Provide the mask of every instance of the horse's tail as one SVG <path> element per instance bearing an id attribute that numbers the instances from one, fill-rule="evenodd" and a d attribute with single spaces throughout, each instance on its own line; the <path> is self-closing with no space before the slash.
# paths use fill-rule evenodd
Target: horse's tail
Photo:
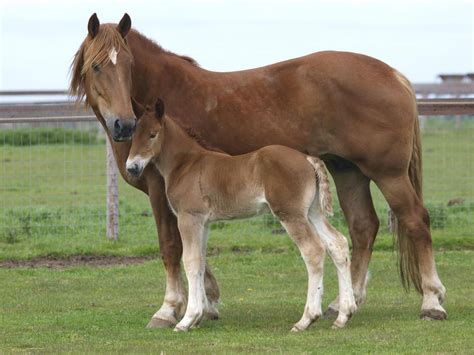
<path id="1" fill-rule="evenodd" d="M 421 280 L 418 259 L 413 241 L 407 235 L 405 231 L 391 211 L 391 217 L 393 229 L 396 234 L 395 242 L 398 254 L 398 262 L 401 281 L 407 291 L 412 283 L 414 287 L 419 293 L 422 293 Z M 422 159 L 421 136 L 418 117 L 418 112 L 415 94 L 408 80 L 400 74 L 400 79 L 404 85 L 410 89 L 413 99 L 414 128 L 412 155 L 410 159 L 408 172 L 411 183 L 417 195 L 421 202 L 423 201 L 422 190 Z"/>
<path id="2" fill-rule="evenodd" d="M 329 181 L 326 168 L 324 163 L 321 159 L 312 156 L 308 156 L 307 159 L 314 169 L 316 176 L 316 180 L 317 190 L 319 198 L 319 202 L 321 210 L 324 214 L 324 215 L 329 216 L 333 215 L 332 198 Z"/>

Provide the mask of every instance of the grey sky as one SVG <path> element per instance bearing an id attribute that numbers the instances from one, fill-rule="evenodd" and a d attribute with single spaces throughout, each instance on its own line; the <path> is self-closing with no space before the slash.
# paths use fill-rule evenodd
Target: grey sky
<path id="1" fill-rule="evenodd" d="M 465 73 L 474 71 L 474 7 L 472 1 L 451 0 L 447 1 L 343 1 L 265 0 L 243 1 L 192 0 L 156 1 L 50 1 L 0 0 L 0 89 L 62 89 L 67 87 L 69 66 L 73 55 L 86 35 L 88 17 L 96 11 L 101 22 L 118 22 L 125 11 L 129 13 L 134 27 L 169 50 L 194 57 L 204 68 L 219 71 L 237 70 L 259 66 L 327 49 L 354 51 L 374 56 L 397 68 L 415 82 L 433 81 L 439 72 Z"/>

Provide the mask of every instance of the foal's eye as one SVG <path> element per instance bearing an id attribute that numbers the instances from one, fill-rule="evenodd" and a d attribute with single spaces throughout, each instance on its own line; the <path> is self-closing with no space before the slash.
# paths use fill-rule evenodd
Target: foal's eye
<path id="1" fill-rule="evenodd" d="M 150 139 L 152 139 L 156 137 L 157 135 L 157 133 L 155 132 L 151 132 L 150 135 Z"/>
<path id="2" fill-rule="evenodd" d="M 93 71 L 97 73 L 100 72 L 100 66 L 97 64 L 92 64 L 92 67 Z"/>

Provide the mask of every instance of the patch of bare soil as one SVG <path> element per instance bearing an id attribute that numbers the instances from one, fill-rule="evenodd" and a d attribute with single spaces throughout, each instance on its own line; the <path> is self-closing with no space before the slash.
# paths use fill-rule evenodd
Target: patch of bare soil
<path id="1" fill-rule="evenodd" d="M 41 257 L 29 260 L 8 260 L 0 262 L 0 268 L 36 268 L 40 267 L 53 268 L 58 268 L 58 269 L 77 266 L 104 267 L 119 265 L 128 265 L 141 263 L 157 258 L 152 256 L 140 257 L 128 257 L 106 256 L 83 256 L 80 255 L 67 258 Z"/>

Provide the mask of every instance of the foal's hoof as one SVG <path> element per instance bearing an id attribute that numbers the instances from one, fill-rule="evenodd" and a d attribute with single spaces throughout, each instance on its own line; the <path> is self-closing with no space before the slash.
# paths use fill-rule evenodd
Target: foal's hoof
<path id="1" fill-rule="evenodd" d="M 177 323 L 171 322 L 173 321 L 157 318 L 152 318 L 146 327 L 147 329 L 160 328 L 168 328 L 172 327 Z"/>
<path id="2" fill-rule="evenodd" d="M 177 325 L 174 329 L 174 332 L 186 332 L 190 329 L 189 328 Z"/>
<path id="3" fill-rule="evenodd" d="M 332 308 L 333 307 L 328 307 L 326 311 L 324 312 L 323 319 L 336 319 L 338 317 L 339 311 Z"/>
<path id="4" fill-rule="evenodd" d="M 429 310 L 423 310 L 420 316 L 420 319 L 425 320 L 446 320 L 447 318 L 447 314 L 445 311 L 436 309 L 433 309 Z"/>

